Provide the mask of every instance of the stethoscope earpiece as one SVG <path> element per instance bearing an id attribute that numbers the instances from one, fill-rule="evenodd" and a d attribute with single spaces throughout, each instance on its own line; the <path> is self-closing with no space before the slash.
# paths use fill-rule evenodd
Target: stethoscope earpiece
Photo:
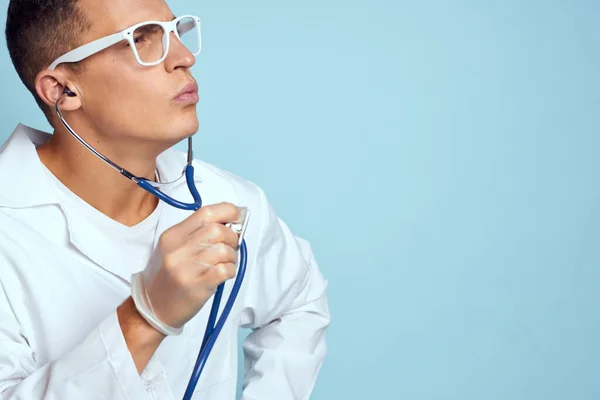
<path id="1" fill-rule="evenodd" d="M 67 94 L 68 97 L 74 97 L 77 95 L 71 91 L 68 87 L 65 87 L 63 93 L 63 94 Z"/>

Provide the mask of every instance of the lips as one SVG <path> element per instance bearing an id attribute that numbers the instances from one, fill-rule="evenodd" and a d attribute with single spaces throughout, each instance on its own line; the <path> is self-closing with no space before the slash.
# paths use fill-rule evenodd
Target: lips
<path id="1" fill-rule="evenodd" d="M 197 103 L 199 100 L 198 91 L 198 87 L 197 83 L 193 82 L 194 83 L 189 83 L 185 85 L 181 91 L 174 96 L 174 101 L 181 103 Z"/>

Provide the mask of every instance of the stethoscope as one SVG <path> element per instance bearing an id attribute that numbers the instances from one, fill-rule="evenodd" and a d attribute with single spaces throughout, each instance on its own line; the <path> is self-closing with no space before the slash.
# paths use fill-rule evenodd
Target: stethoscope
<path id="1" fill-rule="evenodd" d="M 84 146 L 102 160 L 128 179 L 138 184 L 141 188 L 154 195 L 169 205 L 180 209 L 194 211 L 202 207 L 202 200 L 194 181 L 192 138 L 188 137 L 187 163 L 181 177 L 173 181 L 159 184 L 142 177 L 138 177 L 113 162 L 101 154 L 80 137 L 66 121 L 59 108 L 59 103 L 66 97 L 75 97 L 74 93 L 65 87 L 62 95 L 55 104 L 55 112 L 66 129 Z M 240 246 L 240 254 L 238 271 L 229 297 L 218 322 L 216 320 L 225 284 L 220 284 L 215 293 L 205 333 L 195 365 L 184 395 L 183 400 L 190 400 L 211 351 L 221 331 L 232 308 L 242 283 L 245 274 L 247 259 L 247 249 L 245 240 L 242 238 Z M 188 188 L 193 198 L 194 203 L 187 203 L 176 200 L 159 190 L 155 186 L 163 186 L 178 181 L 184 174 Z M 242 232 L 239 237 L 244 237 Z"/>

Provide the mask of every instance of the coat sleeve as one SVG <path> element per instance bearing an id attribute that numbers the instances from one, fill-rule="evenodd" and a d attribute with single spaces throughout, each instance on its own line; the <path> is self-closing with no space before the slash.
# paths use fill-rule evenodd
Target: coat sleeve
<path id="1" fill-rule="evenodd" d="M 309 242 L 293 235 L 289 228 L 275 213 L 263 192 L 259 187 L 262 225 L 254 264 L 242 313 L 242 326 L 253 330 L 242 344 L 246 361 L 242 400 L 296 399 L 300 400 L 309 399 L 326 353 L 325 330 L 331 322 L 326 292 L 327 283 L 320 271 Z"/>
<path id="2" fill-rule="evenodd" d="M 15 315 L 5 288 L 15 282 L 5 282 L 0 275 L 0 400 L 36 400 L 81 399 L 92 400 L 97 399 L 130 400 L 171 399 L 163 394 L 169 389 L 163 375 L 151 376 L 147 372 L 157 366 L 150 364 L 159 362 L 153 359 L 140 376 L 129 352 L 118 321 L 116 310 L 112 312 L 75 347 L 65 355 L 42 366 L 37 365 L 35 352 L 30 345 L 28 337 Z"/>

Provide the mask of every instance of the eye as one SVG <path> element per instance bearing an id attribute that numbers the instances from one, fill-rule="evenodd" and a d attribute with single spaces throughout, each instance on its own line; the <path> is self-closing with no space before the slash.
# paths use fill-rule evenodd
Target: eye
<path id="1" fill-rule="evenodd" d="M 143 34 L 138 34 L 140 35 L 136 35 L 133 40 L 134 42 L 134 43 L 138 44 L 142 43 L 146 40 L 146 36 Z"/>

